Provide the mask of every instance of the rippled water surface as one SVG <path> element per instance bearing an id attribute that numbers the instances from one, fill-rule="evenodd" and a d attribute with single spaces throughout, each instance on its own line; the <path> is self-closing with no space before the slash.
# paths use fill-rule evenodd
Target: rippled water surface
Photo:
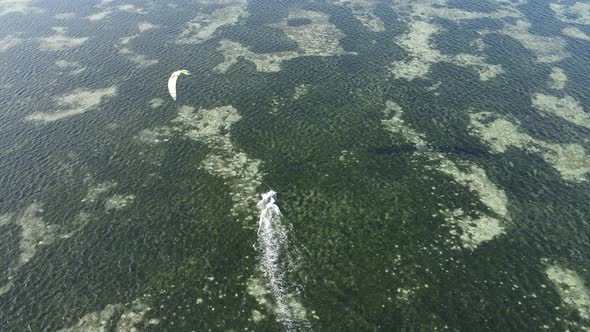
<path id="1" fill-rule="evenodd" d="M 460 331 L 590 331 L 590 30 L 590 4 L 580 0 L 400 0 L 390 1 L 356 0 L 186 0 L 152 1 L 118 0 L 70 1 L 0 0 L 0 331 L 309 331 Z M 167 94 L 167 76 L 182 68 L 193 74 L 179 77 L 177 102 Z"/>

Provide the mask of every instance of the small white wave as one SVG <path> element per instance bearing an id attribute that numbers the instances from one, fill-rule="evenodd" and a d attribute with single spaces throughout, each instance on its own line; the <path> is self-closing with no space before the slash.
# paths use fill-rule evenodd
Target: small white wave
<path id="1" fill-rule="evenodd" d="M 279 208 L 276 204 L 276 194 L 273 190 L 263 194 L 257 206 L 261 210 L 258 228 L 258 249 L 260 252 L 261 265 L 270 287 L 272 294 L 276 301 L 276 313 L 289 331 L 309 329 L 309 323 L 306 319 L 305 308 L 298 302 L 294 293 L 289 291 L 290 288 L 286 281 L 285 274 L 288 269 L 293 267 L 288 246 L 288 227 Z"/>

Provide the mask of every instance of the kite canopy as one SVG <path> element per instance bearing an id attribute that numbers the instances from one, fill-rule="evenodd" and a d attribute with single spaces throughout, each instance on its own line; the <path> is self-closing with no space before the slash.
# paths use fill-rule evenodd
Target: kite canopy
<path id="1" fill-rule="evenodd" d="M 176 86 L 177 81 L 179 76 L 184 74 L 185 75 L 190 75 L 190 72 L 187 70 L 179 70 L 172 73 L 168 81 L 168 89 L 170 94 L 175 101 L 177 99 Z"/>

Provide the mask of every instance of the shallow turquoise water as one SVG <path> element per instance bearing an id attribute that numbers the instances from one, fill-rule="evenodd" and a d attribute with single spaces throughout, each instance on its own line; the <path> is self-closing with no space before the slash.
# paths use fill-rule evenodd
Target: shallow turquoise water
<path id="1" fill-rule="evenodd" d="M 531 100 L 536 93 L 574 99 L 584 112 L 590 112 L 590 41 L 565 35 L 561 30 L 574 26 L 590 36 L 589 25 L 561 21 L 545 0 L 517 3 L 454 1 L 416 2 L 434 10 L 427 18 L 397 2 L 358 2 L 353 7 L 328 1 L 174 2 L 175 7 L 163 2 L 116 1 L 110 2 L 23 2 L 25 10 L 0 16 L 3 40 L 12 40 L 10 47 L 0 48 L 0 215 L 0 288 L 0 330 L 128 330 L 127 320 L 140 330 L 205 331 L 247 330 L 270 331 L 286 329 L 260 260 L 257 195 L 274 189 L 287 229 L 290 258 L 281 258 L 286 290 L 300 306 L 297 329 L 325 331 L 406 330 L 584 330 L 590 326 L 589 264 L 588 203 L 590 188 L 586 179 L 569 180 L 550 152 L 568 144 L 579 144 L 587 154 L 589 128 L 533 106 Z M 486 111 L 511 121 L 532 140 L 528 143 L 515 143 L 502 153 L 474 131 L 470 114 Z M 475 221 L 481 215 L 500 220 L 502 231 L 470 248 L 460 237 L 467 230 L 452 223 L 446 212 L 460 210 Z M 281 61 L 279 71 L 262 71 L 245 52 L 224 73 L 214 68 L 226 59 L 219 45 L 225 40 L 237 42 L 255 54 L 301 53 Z M 302 29 L 314 24 L 334 38 L 341 51 L 305 52 L 281 22 Z M 34 112 L 54 114 L 67 108 L 62 98 L 83 90 L 94 91 L 116 86 L 116 92 L 92 105 L 91 96 L 75 102 L 86 111 L 54 121 L 27 121 Z M 201 16 L 201 24 L 219 19 L 215 12 L 229 7 L 243 15 L 191 44 L 177 43 L 190 20 Z M 506 196 L 506 215 L 486 203 L 487 185 L 473 186 L 459 178 L 474 168 L 482 169 L 488 182 Z M 564 58 L 543 63 L 525 34 L 562 39 Z M 416 20 L 439 27 L 428 41 L 429 49 L 416 49 L 419 39 L 405 45 L 402 40 Z M 429 64 L 427 73 L 411 80 L 394 76 L 391 64 L 410 59 Z M 462 54 L 477 54 L 488 64 L 502 65 L 502 73 L 482 81 L 476 66 L 455 60 Z M 167 95 L 166 80 L 171 71 L 188 68 L 194 75 L 181 78 L 177 104 Z M 402 108 L 403 129 L 390 130 L 384 125 L 387 100 Z M 238 120 L 220 119 L 227 127 L 198 126 L 217 121 L 211 111 L 231 104 Z M 552 265 L 576 274 L 564 288 L 547 273 Z M 437 7 L 484 13 L 470 20 L 445 17 Z M 567 79 L 564 88 L 550 88 L 548 80 L 554 66 L 562 69 Z M 321 13 L 308 22 L 287 20 L 299 10 Z M 384 25 L 373 32 L 357 13 L 369 13 Z M 182 107 L 193 107 L 199 121 L 178 121 Z M 42 39 L 60 33 L 52 27 L 63 27 L 66 38 L 89 38 L 82 42 Z M 518 37 L 507 29 L 524 20 L 531 25 Z M 332 45 L 306 30 L 312 48 Z M 441 169 L 441 159 L 458 165 L 454 175 Z M 158 136 L 159 143 L 144 137 L 158 128 L 171 133 Z M 131 58 L 135 53 L 158 62 L 147 65 Z M 520 16 L 488 17 L 508 8 Z M 87 16 L 108 10 L 104 19 L 92 21 Z M 161 98 L 161 107 L 150 107 L 153 98 Z M 153 27 L 141 32 L 141 22 L 149 22 Z M 422 147 L 411 132 L 427 143 Z"/>

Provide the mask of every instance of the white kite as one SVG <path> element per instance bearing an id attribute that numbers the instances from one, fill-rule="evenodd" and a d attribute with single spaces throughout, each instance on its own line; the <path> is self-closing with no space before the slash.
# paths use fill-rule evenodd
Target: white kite
<path id="1" fill-rule="evenodd" d="M 190 72 L 187 70 L 179 70 L 172 73 L 168 81 L 168 89 L 170 94 L 175 101 L 177 99 L 176 86 L 177 81 L 179 76 L 183 74 L 186 75 L 190 75 Z"/>

